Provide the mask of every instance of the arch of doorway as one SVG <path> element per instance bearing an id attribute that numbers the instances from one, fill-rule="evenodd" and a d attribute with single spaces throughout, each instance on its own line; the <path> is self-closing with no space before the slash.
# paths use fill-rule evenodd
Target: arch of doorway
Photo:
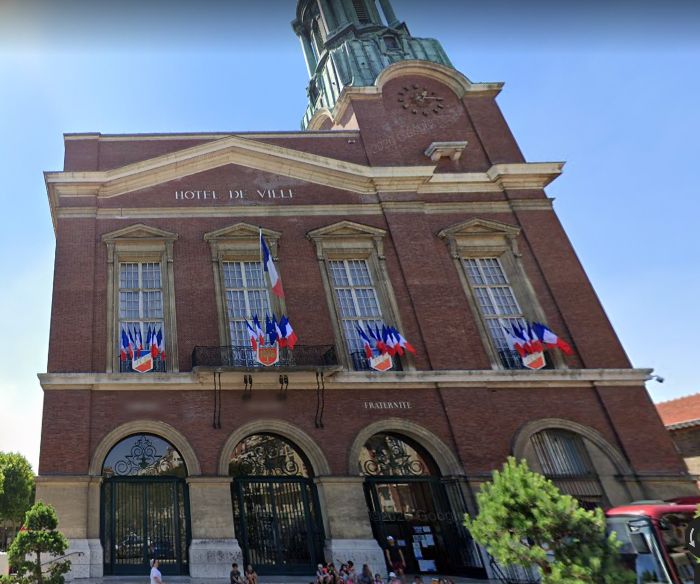
<path id="1" fill-rule="evenodd" d="M 373 423 L 362 429 L 357 435 L 350 449 L 348 461 L 348 474 L 355 476 L 361 475 L 358 462 L 362 448 L 373 435 L 380 433 L 391 433 L 407 437 L 415 442 L 428 452 L 437 465 L 442 476 L 465 476 L 465 471 L 454 452 L 439 438 L 431 431 L 413 422 L 398 418 L 388 418 Z"/>
<path id="2" fill-rule="evenodd" d="M 187 475 L 191 477 L 201 475 L 201 467 L 195 452 L 183 434 L 167 423 L 151 420 L 140 420 L 126 423 L 115 428 L 102 439 L 94 451 L 89 468 L 89 474 L 94 477 L 101 476 L 103 463 L 110 451 L 119 441 L 132 435 L 141 434 L 150 434 L 155 435 L 171 443 L 178 451 L 184 460 L 187 470 Z"/>
<path id="3" fill-rule="evenodd" d="M 327 476 L 331 474 L 330 466 L 322 450 L 312 438 L 302 430 L 292 424 L 282 420 L 274 419 L 263 419 L 250 422 L 240 427 L 231 434 L 222 448 L 219 460 L 218 475 L 227 477 L 229 470 L 229 463 L 234 450 L 239 443 L 249 436 L 256 434 L 275 434 L 290 441 L 308 460 L 312 468 L 314 477 Z"/>

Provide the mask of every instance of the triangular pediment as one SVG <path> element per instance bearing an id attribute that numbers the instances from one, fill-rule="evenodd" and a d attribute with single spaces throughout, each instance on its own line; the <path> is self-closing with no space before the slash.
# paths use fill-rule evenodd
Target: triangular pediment
<path id="1" fill-rule="evenodd" d="M 174 233 L 150 226 L 142 224 L 136 224 L 111 232 L 105 234 L 101 237 L 104 242 L 108 242 L 134 240 L 151 240 L 155 239 L 160 240 L 174 241 L 178 239 L 178 235 Z"/>
<path id="2" fill-rule="evenodd" d="M 517 237 L 521 231 L 518 227 L 497 221 L 482 219 L 478 218 L 474 218 L 458 224 L 457 224 L 440 231 L 438 235 L 440 238 L 472 236 L 499 235 L 511 238 Z"/>
<path id="3" fill-rule="evenodd" d="M 258 238 L 261 227 L 244 222 L 240 222 L 233 225 L 216 230 L 205 234 L 203 239 L 206 241 L 238 240 L 245 239 Z M 267 239 L 277 239 L 282 236 L 280 232 L 268 229 L 262 228 L 263 236 Z"/>
<path id="4" fill-rule="evenodd" d="M 338 238 L 377 237 L 383 237 L 387 234 L 385 230 L 349 221 L 343 221 L 314 230 L 308 233 L 308 237 L 312 239 L 337 237 Z"/>

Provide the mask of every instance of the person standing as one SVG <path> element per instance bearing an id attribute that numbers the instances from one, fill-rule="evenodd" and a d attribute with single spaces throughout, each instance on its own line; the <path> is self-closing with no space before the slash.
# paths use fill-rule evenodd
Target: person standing
<path id="1" fill-rule="evenodd" d="M 385 557 L 390 571 L 395 573 L 400 578 L 401 582 L 405 584 L 405 559 L 403 553 L 397 545 L 393 536 L 387 536 L 387 546 L 385 549 Z"/>
<path id="2" fill-rule="evenodd" d="M 162 579 L 162 575 L 159 569 L 159 561 L 156 559 L 152 559 L 150 562 L 151 567 L 150 576 L 150 584 L 163 584 Z"/>

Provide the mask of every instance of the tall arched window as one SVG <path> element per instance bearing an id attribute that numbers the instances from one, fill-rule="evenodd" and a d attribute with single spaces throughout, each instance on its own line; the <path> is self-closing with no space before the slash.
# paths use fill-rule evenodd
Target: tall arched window
<path id="1" fill-rule="evenodd" d="M 558 429 L 551 429 L 541 431 L 533 435 L 530 439 L 543 473 L 548 478 L 563 492 L 576 498 L 585 507 L 603 506 L 607 504 L 598 476 L 582 436 L 570 431 Z"/>

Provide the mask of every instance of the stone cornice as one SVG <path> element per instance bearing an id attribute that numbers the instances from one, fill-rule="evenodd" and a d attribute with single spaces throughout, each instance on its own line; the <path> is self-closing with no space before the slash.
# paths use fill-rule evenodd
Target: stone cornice
<path id="1" fill-rule="evenodd" d="M 235 136 L 224 138 L 107 171 L 83 172 L 45 172 L 45 179 L 52 215 L 55 223 L 61 197 L 95 199 L 110 198 L 152 187 L 226 165 L 234 164 L 299 180 L 362 194 L 393 193 L 415 193 L 500 192 L 508 188 L 529 189 L 541 189 L 562 173 L 563 162 L 496 164 L 484 173 L 435 173 L 436 165 L 383 167 L 374 167 L 352 163 Z"/>
<path id="2" fill-rule="evenodd" d="M 544 388 L 611 386 L 636 387 L 644 383 L 652 369 L 561 369 L 536 371 L 514 370 L 509 371 L 493 370 L 464 370 L 414 371 L 386 373 L 335 371 L 326 371 L 326 388 L 330 390 L 337 389 L 361 389 L 370 384 L 393 388 L 411 389 L 431 387 L 458 388 L 483 387 L 511 387 L 526 390 L 532 387 Z M 102 391 L 201 390 L 210 392 L 213 387 L 213 371 L 208 369 L 197 369 L 188 373 L 141 375 L 131 374 L 73 373 L 50 373 L 38 374 L 43 390 L 80 389 Z M 248 373 L 254 376 L 254 390 L 279 390 L 279 372 L 261 371 L 248 372 L 224 370 L 222 374 L 222 391 L 243 389 L 243 374 Z M 290 390 L 316 390 L 315 374 L 311 371 L 288 371 Z"/>

